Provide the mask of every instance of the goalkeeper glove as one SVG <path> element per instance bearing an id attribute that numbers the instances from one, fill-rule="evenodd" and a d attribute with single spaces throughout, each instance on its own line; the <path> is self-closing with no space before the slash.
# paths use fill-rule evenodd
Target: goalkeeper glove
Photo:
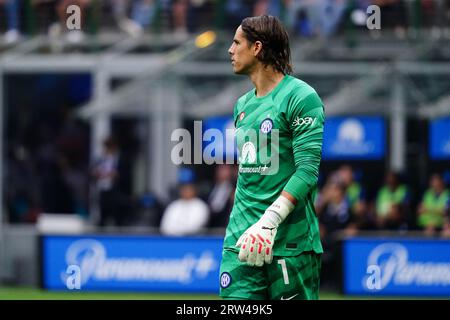
<path id="1" fill-rule="evenodd" d="M 273 258 L 273 246 L 277 231 L 279 225 L 295 207 L 288 199 L 281 195 L 265 212 L 260 219 L 243 233 L 236 243 L 236 247 L 240 248 L 239 255 L 239 260 L 251 266 L 261 266 L 265 263 L 270 264 Z"/>

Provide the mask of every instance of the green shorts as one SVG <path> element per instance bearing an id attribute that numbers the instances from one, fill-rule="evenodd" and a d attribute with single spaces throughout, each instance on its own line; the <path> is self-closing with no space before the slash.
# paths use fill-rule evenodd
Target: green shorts
<path id="1" fill-rule="evenodd" d="M 319 297 L 319 293 L 321 262 L 321 255 L 311 251 L 304 252 L 297 256 L 289 257 L 274 256 L 272 263 L 261 267 L 251 267 L 239 261 L 237 252 L 225 249 L 222 251 L 222 259 L 220 271 L 220 296 L 225 299 L 274 300 L 317 300 Z"/>

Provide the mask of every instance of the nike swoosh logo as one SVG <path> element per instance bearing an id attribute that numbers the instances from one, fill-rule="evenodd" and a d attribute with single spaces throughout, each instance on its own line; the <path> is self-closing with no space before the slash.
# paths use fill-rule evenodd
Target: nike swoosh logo
<path id="1" fill-rule="evenodd" d="M 288 298 L 283 298 L 283 295 L 280 300 L 290 300 L 297 296 L 299 293 L 296 294 Z"/>

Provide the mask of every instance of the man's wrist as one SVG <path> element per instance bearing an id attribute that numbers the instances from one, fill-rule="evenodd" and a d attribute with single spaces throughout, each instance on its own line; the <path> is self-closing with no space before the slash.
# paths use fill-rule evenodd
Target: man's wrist
<path id="1" fill-rule="evenodd" d="M 279 196 L 272 204 L 272 205 L 267 208 L 262 218 L 272 224 L 273 227 L 278 227 L 280 223 L 282 223 L 290 213 L 295 207 L 293 203 L 284 196 Z"/>

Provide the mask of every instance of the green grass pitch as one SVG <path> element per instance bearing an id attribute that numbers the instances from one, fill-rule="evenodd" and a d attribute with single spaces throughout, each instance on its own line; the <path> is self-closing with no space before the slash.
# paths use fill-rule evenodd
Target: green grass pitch
<path id="1" fill-rule="evenodd" d="M 217 300 L 221 298 L 214 294 L 203 294 L 159 293 L 126 293 L 122 292 L 118 293 L 106 292 L 85 292 L 81 291 L 61 292 L 50 291 L 34 288 L 0 287 L 0 300 Z M 362 297 L 354 296 L 346 296 L 336 292 L 322 291 L 320 294 L 320 300 L 349 300 L 372 299 L 410 299 L 407 297 L 374 297 L 366 296 Z"/>

